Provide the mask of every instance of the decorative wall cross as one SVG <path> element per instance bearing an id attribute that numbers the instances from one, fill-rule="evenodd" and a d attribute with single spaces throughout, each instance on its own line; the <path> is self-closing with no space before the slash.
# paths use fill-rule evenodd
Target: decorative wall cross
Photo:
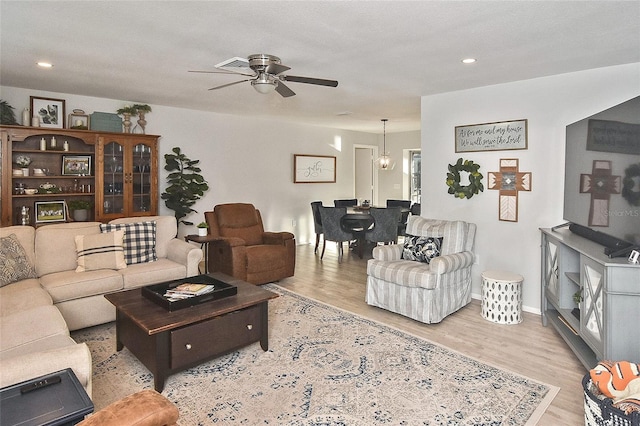
<path id="1" fill-rule="evenodd" d="M 621 176 L 612 176 L 612 165 L 611 161 L 601 160 L 593 160 L 592 174 L 580 174 L 580 193 L 591 193 L 589 217 L 589 225 L 607 227 L 609 224 L 609 204 L 611 194 L 620 194 L 621 190 Z"/>
<path id="2" fill-rule="evenodd" d="M 519 191 L 531 191 L 532 176 L 532 172 L 519 172 L 519 159 L 500 159 L 500 172 L 488 172 L 488 188 L 499 190 L 499 220 L 517 222 L 518 220 L 518 195 Z"/>

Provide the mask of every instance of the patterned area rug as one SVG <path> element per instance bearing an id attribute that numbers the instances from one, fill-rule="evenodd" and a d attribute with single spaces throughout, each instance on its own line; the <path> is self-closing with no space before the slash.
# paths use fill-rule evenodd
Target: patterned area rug
<path id="1" fill-rule="evenodd" d="M 559 389 L 494 367 L 411 335 L 301 296 L 271 284 L 264 287 L 281 295 L 269 303 L 270 348 L 264 353 L 258 343 L 169 377 L 162 393 L 179 407 L 182 426 L 218 424 L 269 425 L 516 425 L 535 424 Z M 115 352 L 115 324 L 111 323 L 71 333 L 75 341 L 88 343 L 94 362 L 93 399 L 97 410 L 127 395 L 153 386 L 153 375 L 126 349 Z"/>

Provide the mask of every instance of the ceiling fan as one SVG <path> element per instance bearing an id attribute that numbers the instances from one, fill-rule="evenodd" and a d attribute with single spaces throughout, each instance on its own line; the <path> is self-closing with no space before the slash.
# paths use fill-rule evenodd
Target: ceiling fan
<path id="1" fill-rule="evenodd" d="M 235 57 L 214 66 L 223 71 L 188 71 L 196 73 L 209 73 L 238 74 L 250 77 L 246 79 L 210 88 L 209 90 L 215 90 L 250 81 L 255 90 L 262 94 L 266 94 L 275 91 L 285 98 L 296 95 L 284 82 L 289 82 L 311 84 L 337 88 L 338 82 L 334 80 L 330 80 L 281 74 L 291 68 L 281 64 L 281 59 L 273 55 L 263 54 L 254 54 L 246 58 Z"/>

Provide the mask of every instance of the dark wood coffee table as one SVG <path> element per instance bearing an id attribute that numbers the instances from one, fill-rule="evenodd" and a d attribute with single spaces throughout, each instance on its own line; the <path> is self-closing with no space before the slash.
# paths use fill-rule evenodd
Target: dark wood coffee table
<path id="1" fill-rule="evenodd" d="M 125 346 L 153 373 L 155 391 L 162 392 L 166 378 L 170 375 L 255 342 L 259 342 L 264 351 L 268 351 L 268 300 L 278 297 L 276 293 L 217 272 L 209 275 L 219 280 L 237 287 L 238 291 L 236 295 L 231 296 L 171 312 L 144 297 L 140 288 L 104 295 L 116 308 L 116 331 L 117 351 L 122 350 Z"/>

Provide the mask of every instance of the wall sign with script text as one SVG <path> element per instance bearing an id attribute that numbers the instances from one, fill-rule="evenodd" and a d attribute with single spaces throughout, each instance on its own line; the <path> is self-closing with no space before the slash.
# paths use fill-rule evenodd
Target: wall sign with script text
<path id="1" fill-rule="evenodd" d="M 310 155 L 294 154 L 294 183 L 336 183 L 336 156 Z"/>
<path id="2" fill-rule="evenodd" d="M 486 151 L 527 149 L 527 119 L 490 123 L 459 126 L 455 126 L 455 149 L 456 153 L 463 152 Z"/>

